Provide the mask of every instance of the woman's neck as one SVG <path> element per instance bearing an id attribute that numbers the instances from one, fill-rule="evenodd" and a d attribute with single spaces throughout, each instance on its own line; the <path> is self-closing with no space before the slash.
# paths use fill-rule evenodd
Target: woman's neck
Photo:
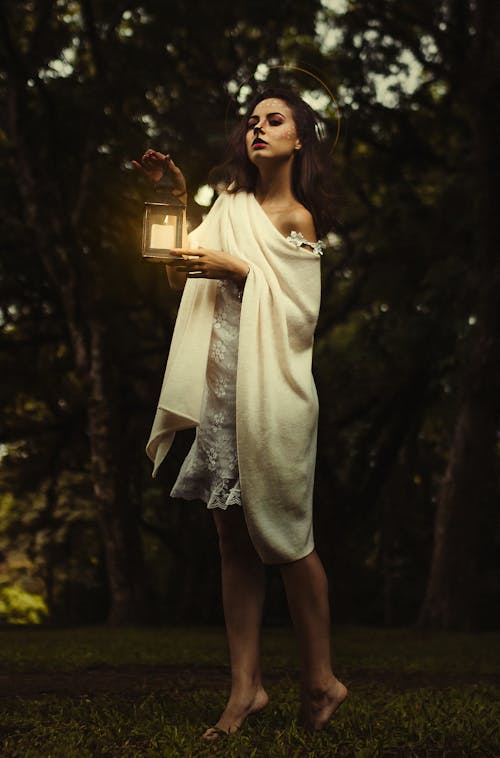
<path id="1" fill-rule="evenodd" d="M 259 171 L 256 185 L 255 196 L 260 205 L 274 204 L 275 202 L 284 203 L 294 199 L 292 188 L 292 160 L 278 166 L 274 163 L 267 164 L 259 167 Z"/>

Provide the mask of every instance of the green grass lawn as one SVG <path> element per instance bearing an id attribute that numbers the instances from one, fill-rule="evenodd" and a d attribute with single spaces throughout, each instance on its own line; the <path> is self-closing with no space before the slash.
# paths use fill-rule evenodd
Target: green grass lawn
<path id="1" fill-rule="evenodd" d="M 4 758 L 55 758 L 181 756 L 260 756 L 264 758 L 304 756 L 345 756 L 351 758 L 373 758 L 377 756 L 500 756 L 500 633 L 467 634 L 429 634 L 407 629 L 399 630 L 340 627 L 333 632 L 335 671 L 350 689 L 349 697 L 324 732 L 312 735 L 299 728 L 294 720 L 298 705 L 297 660 L 293 635 L 289 629 L 264 629 L 263 664 L 271 703 L 265 711 L 250 718 L 240 732 L 210 748 L 199 739 L 205 727 L 215 722 L 225 702 L 229 683 L 226 645 L 222 628 L 73 629 L 63 630 L 13 628 L 0 630 L 0 755 Z"/>

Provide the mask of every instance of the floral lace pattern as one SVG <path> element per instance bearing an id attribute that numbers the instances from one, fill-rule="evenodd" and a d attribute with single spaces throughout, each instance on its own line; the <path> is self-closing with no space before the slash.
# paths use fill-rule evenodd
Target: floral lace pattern
<path id="1" fill-rule="evenodd" d="M 200 422 L 193 445 L 185 459 L 171 493 L 171 497 L 178 497 L 189 500 L 199 499 L 206 502 L 208 508 L 221 508 L 225 510 L 230 505 L 241 504 L 241 498 L 236 441 L 236 377 L 241 303 L 238 287 L 230 281 L 218 280 L 210 347 L 207 365 L 206 383 L 202 403 Z"/>
<path id="2" fill-rule="evenodd" d="M 305 246 L 310 247 L 312 252 L 317 255 L 321 256 L 326 246 L 324 242 L 320 240 L 314 243 L 307 240 L 304 237 L 301 232 L 292 231 L 288 237 L 286 238 L 288 242 L 298 248 Z"/>

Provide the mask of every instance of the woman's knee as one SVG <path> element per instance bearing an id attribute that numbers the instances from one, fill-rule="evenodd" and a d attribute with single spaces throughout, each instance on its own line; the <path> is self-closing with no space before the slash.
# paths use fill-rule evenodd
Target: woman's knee
<path id="1" fill-rule="evenodd" d="M 220 552 L 222 557 L 236 557 L 239 555 L 255 554 L 255 550 L 251 542 L 242 509 L 237 505 L 225 511 L 214 512 L 214 518 L 217 530 Z"/>

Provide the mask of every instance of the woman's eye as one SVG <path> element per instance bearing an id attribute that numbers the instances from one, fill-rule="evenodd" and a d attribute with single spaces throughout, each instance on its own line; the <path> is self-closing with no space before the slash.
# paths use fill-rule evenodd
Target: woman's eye
<path id="1" fill-rule="evenodd" d="M 251 129 L 255 127 L 256 126 L 258 122 L 254 120 L 255 121 L 249 122 L 247 124 L 247 129 Z"/>
<path id="2" fill-rule="evenodd" d="M 282 122 L 280 120 L 276 119 L 271 119 L 269 123 L 273 126 L 277 126 L 281 125 Z"/>

